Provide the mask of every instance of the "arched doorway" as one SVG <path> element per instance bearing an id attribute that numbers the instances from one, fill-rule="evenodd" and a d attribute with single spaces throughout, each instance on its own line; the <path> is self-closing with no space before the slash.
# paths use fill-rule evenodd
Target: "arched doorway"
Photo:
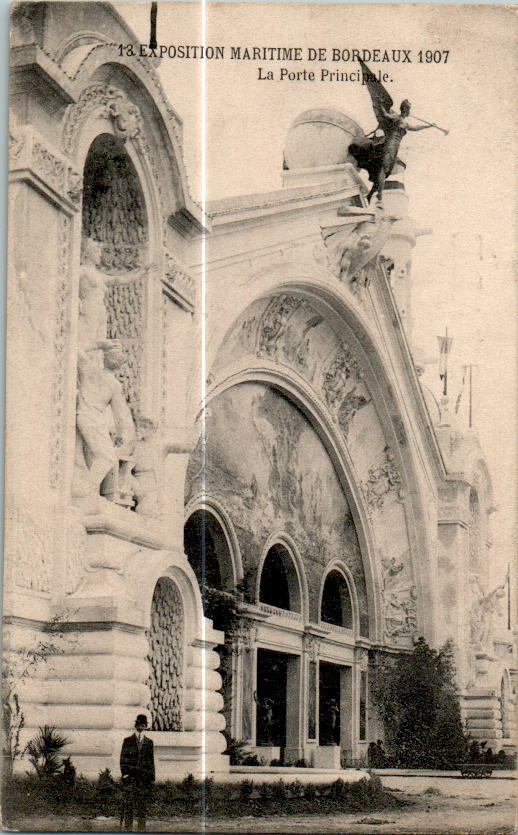
<path id="1" fill-rule="evenodd" d="M 148 681 L 150 692 L 150 702 L 149 707 L 153 730 L 181 731 L 183 724 L 183 695 L 184 685 L 183 681 L 184 653 L 184 610 L 181 595 L 175 583 L 165 576 L 157 581 L 152 600 L 150 629 L 148 633 L 150 674 Z"/>
<path id="2" fill-rule="evenodd" d="M 224 643 L 218 647 L 220 658 L 220 672 L 222 679 L 222 686 L 221 690 L 224 702 L 223 712 L 227 728 L 232 726 L 233 697 L 232 678 L 233 652 L 233 629 L 235 625 L 235 588 L 231 554 L 227 538 L 221 524 L 215 516 L 206 509 L 198 509 L 189 516 L 184 529 L 184 550 L 198 581 L 203 603 L 204 615 L 212 620 L 214 628 L 223 631 L 225 635 Z"/>

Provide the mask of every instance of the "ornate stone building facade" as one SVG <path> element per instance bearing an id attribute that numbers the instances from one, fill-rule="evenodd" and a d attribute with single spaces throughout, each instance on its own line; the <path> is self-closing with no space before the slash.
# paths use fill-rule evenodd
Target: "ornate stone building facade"
<path id="1" fill-rule="evenodd" d="M 181 120 L 165 97 L 151 60 L 121 57 L 115 45 L 134 37 L 109 4 L 25 3 L 13 11 L 7 380 L 8 400 L 5 634 L 8 654 L 35 644 L 52 618 L 59 624 L 60 652 L 36 668 L 23 697 L 26 738 L 43 723 L 65 729 L 77 770 L 94 777 L 104 766 L 117 770 L 120 742 L 137 713 L 147 709 L 153 725 L 159 777 L 228 770 L 223 728 L 269 761 L 280 756 L 328 767 L 365 758 L 368 742 L 382 735 L 369 694 L 369 678 L 380 657 L 410 650 L 420 634 L 435 647 L 453 638 L 465 719 L 471 735 L 500 748 L 511 745 L 516 661 L 509 631 L 496 638 L 491 619 L 502 589 L 490 589 L 489 576 L 491 482 L 476 436 L 459 432 L 421 383 L 411 352 L 411 253 L 417 234 L 408 215 L 401 162 L 387 184 L 383 209 L 371 209 L 347 147 L 363 130 L 344 114 L 322 110 L 303 113 L 287 133 L 282 190 L 221 200 L 201 208 L 191 199 L 183 159 Z"/>

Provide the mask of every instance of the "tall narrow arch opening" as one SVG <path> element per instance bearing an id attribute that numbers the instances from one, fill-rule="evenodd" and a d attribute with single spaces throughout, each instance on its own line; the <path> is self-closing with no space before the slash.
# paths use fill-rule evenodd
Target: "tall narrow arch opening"
<path id="1" fill-rule="evenodd" d="M 166 577 L 161 577 L 156 584 L 152 600 L 150 626 L 148 633 L 149 649 L 148 661 L 150 670 L 148 681 L 150 692 L 149 708 L 153 730 L 179 731 L 183 728 L 184 656 L 184 637 L 185 631 L 183 602 L 179 589 L 173 581 Z"/>
<path id="2" fill-rule="evenodd" d="M 301 594 L 299 578 L 291 555 L 286 547 L 278 542 L 268 550 L 262 568 L 260 580 L 259 597 L 260 602 L 277 608 L 301 613 Z"/>
<path id="3" fill-rule="evenodd" d="M 227 728 L 232 726 L 232 667 L 233 661 L 232 646 L 233 638 L 232 631 L 235 620 L 235 583 L 232 559 L 227 537 L 219 520 L 207 509 L 198 509 L 189 516 L 184 529 L 184 550 L 198 581 L 202 599 L 204 615 L 212 620 L 214 628 L 223 631 L 225 635 L 224 643 L 218 647 L 220 658 L 219 672 L 222 678 L 221 690 L 224 702 L 223 712 L 225 716 Z"/>
<path id="4" fill-rule="evenodd" d="M 330 572 L 326 577 L 323 588 L 320 611 L 320 619 L 325 622 L 334 625 L 351 629 L 353 628 L 353 609 L 351 596 L 348 584 L 345 578 L 341 572 L 335 569 Z"/>
<path id="5" fill-rule="evenodd" d="M 92 142 L 85 161 L 84 172 L 82 225 L 83 238 L 100 243 L 101 255 L 99 267 L 108 274 L 124 274 L 138 269 L 144 265 L 148 238 L 148 222 L 143 192 L 137 172 L 124 146 L 123 142 L 110 134 L 101 134 Z"/>

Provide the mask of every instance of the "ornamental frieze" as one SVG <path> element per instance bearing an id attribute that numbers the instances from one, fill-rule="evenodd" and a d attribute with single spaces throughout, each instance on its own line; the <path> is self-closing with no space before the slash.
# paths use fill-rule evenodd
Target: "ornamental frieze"
<path id="1" fill-rule="evenodd" d="M 10 131 L 9 138 L 9 167 L 11 172 L 22 170 L 27 171 L 37 178 L 60 197 L 65 199 L 77 207 L 80 202 L 82 193 L 82 175 L 60 154 L 48 145 L 47 141 L 42 137 L 34 129 L 26 127 L 18 127 Z"/>

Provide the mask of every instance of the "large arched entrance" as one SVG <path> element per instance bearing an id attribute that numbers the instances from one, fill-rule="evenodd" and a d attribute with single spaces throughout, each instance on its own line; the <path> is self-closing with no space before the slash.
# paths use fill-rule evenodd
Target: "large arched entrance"
<path id="1" fill-rule="evenodd" d="M 217 648 L 221 659 L 219 670 L 222 680 L 221 692 L 224 702 L 224 714 L 227 728 L 232 727 L 233 693 L 233 631 L 236 623 L 235 610 L 235 583 L 232 560 L 227 536 L 219 520 L 207 509 L 200 507 L 189 516 L 184 529 L 184 550 L 198 581 L 203 603 L 204 615 L 212 620 L 214 628 L 225 632 L 225 642 Z"/>

